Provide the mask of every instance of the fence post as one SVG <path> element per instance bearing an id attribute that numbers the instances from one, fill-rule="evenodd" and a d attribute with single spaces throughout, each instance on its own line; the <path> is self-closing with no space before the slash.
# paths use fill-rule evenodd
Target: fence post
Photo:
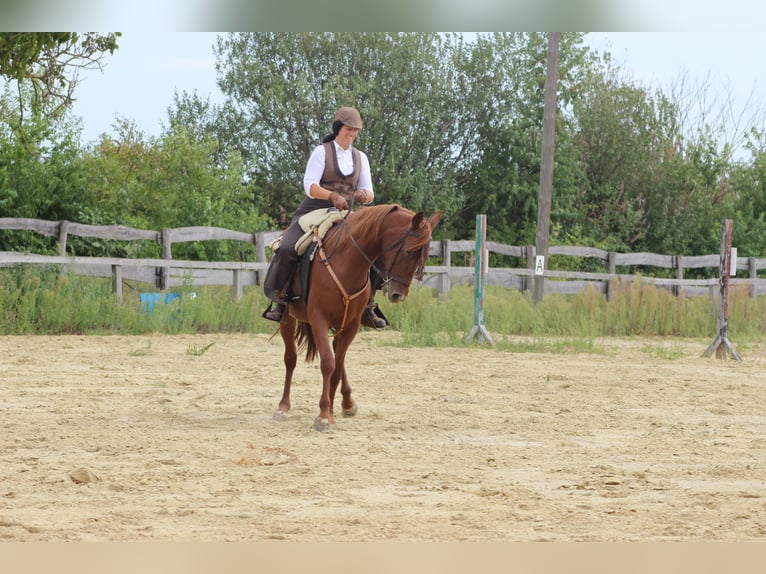
<path id="1" fill-rule="evenodd" d="M 59 224 L 59 234 L 58 238 L 59 246 L 59 256 L 66 256 L 66 248 L 68 232 L 68 229 L 70 222 L 65 220 L 61 220 Z"/>
<path id="2" fill-rule="evenodd" d="M 750 288 L 750 299 L 756 299 L 757 295 L 756 290 L 757 268 L 757 263 L 756 258 L 751 256 L 748 260 L 749 277 L 751 281 Z"/>
<path id="3" fill-rule="evenodd" d="M 164 259 L 172 259 L 172 253 L 170 229 L 166 228 L 162 228 L 161 235 L 162 257 Z M 161 291 L 165 291 L 168 289 L 169 277 L 169 267 L 162 267 L 158 269 L 158 286 Z"/>
<path id="4" fill-rule="evenodd" d="M 683 256 L 677 255 L 675 256 L 676 276 L 675 278 L 679 280 L 679 284 L 673 286 L 672 291 L 675 296 L 679 296 L 682 290 L 680 281 L 682 280 L 684 275 L 683 268 Z"/>
<path id="5" fill-rule="evenodd" d="M 118 303 L 122 304 L 123 300 L 122 270 L 122 266 L 118 265 L 112 265 L 112 270 L 113 292 L 117 297 Z"/>
<path id="6" fill-rule="evenodd" d="M 713 342 L 705 351 L 704 356 L 708 357 L 714 353 L 718 359 L 725 359 L 727 349 L 735 360 L 741 360 L 728 338 L 728 313 L 729 291 L 729 280 L 731 268 L 731 244 L 732 220 L 723 220 L 721 244 L 720 271 L 720 292 L 717 325 L 718 334 Z"/>
<path id="7" fill-rule="evenodd" d="M 607 285 L 606 294 L 607 302 L 612 302 L 614 294 L 614 290 L 616 279 L 614 276 L 616 275 L 616 252 L 608 252 L 607 256 L 608 268 L 608 272 L 610 276 Z"/>
<path id="8" fill-rule="evenodd" d="M 467 338 L 469 340 L 476 337 L 478 341 L 484 341 L 494 346 L 493 339 L 483 324 L 484 314 L 484 285 L 487 266 L 487 255 L 485 247 L 486 237 L 486 215 L 477 215 L 476 224 L 475 270 L 474 311 L 474 325 Z"/>
<path id="9" fill-rule="evenodd" d="M 536 251 L 535 246 L 531 245 L 527 245 L 524 249 L 525 249 L 526 261 L 526 268 L 531 272 L 535 269 Z M 522 288 L 521 290 L 523 293 L 531 290 L 532 274 L 524 275 L 522 282 Z"/>
<path id="10" fill-rule="evenodd" d="M 442 265 L 446 268 L 446 272 L 439 277 L 438 284 L 438 288 L 441 298 L 445 299 L 448 295 L 451 288 L 451 247 L 449 238 L 441 240 L 442 256 Z"/>
<path id="11" fill-rule="evenodd" d="M 242 271 L 239 269 L 232 270 L 233 275 L 232 280 L 232 290 L 231 295 L 233 300 L 239 300 L 242 296 L 243 289 L 242 286 Z"/>

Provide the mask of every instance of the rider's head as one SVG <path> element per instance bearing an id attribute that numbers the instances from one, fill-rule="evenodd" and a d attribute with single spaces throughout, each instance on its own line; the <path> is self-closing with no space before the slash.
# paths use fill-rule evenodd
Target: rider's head
<path id="1" fill-rule="evenodd" d="M 347 126 L 354 129 L 361 130 L 363 126 L 363 122 L 360 114 L 356 108 L 345 106 L 339 109 L 336 114 L 335 119 L 332 125 L 332 133 L 325 136 L 322 140 L 325 143 L 335 139 L 343 126 Z"/>

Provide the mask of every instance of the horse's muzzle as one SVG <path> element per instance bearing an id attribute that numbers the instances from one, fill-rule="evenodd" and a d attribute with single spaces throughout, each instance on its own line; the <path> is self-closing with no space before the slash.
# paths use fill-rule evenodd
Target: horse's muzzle
<path id="1" fill-rule="evenodd" d="M 388 282 L 382 287 L 382 291 L 390 302 L 395 303 L 403 302 L 407 297 L 409 290 L 409 286 L 398 282 L 394 280 Z"/>

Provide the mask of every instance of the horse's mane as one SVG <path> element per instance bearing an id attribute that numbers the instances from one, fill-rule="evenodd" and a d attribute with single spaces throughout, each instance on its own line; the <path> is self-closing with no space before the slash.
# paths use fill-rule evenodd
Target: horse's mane
<path id="1" fill-rule="evenodd" d="M 379 227 L 386 215 L 394 211 L 400 211 L 407 214 L 411 219 L 416 213 L 398 204 L 381 204 L 360 209 L 352 213 L 348 220 L 348 222 L 352 229 L 373 229 L 375 233 L 381 233 Z M 407 236 L 405 247 L 406 251 L 416 251 L 430 244 L 431 234 L 430 224 L 424 217 L 422 223 Z"/>
<path id="2" fill-rule="evenodd" d="M 353 230 L 359 230 L 363 229 L 374 228 L 379 225 L 384 217 L 389 213 L 398 210 L 410 211 L 396 204 L 382 204 L 380 205 L 365 207 L 357 210 L 349 215 L 348 222 Z"/>

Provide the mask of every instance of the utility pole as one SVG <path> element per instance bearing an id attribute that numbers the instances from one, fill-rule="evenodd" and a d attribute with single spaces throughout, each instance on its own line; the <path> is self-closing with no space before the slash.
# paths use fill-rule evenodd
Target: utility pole
<path id="1" fill-rule="evenodd" d="M 542 267 L 543 271 L 547 269 L 550 227 L 555 139 L 555 130 L 557 99 L 556 95 L 558 74 L 560 32 L 549 32 L 548 37 L 548 45 L 547 68 L 545 90 L 542 147 L 542 156 L 540 176 L 540 184 L 538 200 L 538 215 L 536 233 L 536 256 L 538 263 L 535 268 Z M 539 303 L 543 300 L 545 284 L 545 276 L 536 272 L 534 279 L 534 301 Z"/>

